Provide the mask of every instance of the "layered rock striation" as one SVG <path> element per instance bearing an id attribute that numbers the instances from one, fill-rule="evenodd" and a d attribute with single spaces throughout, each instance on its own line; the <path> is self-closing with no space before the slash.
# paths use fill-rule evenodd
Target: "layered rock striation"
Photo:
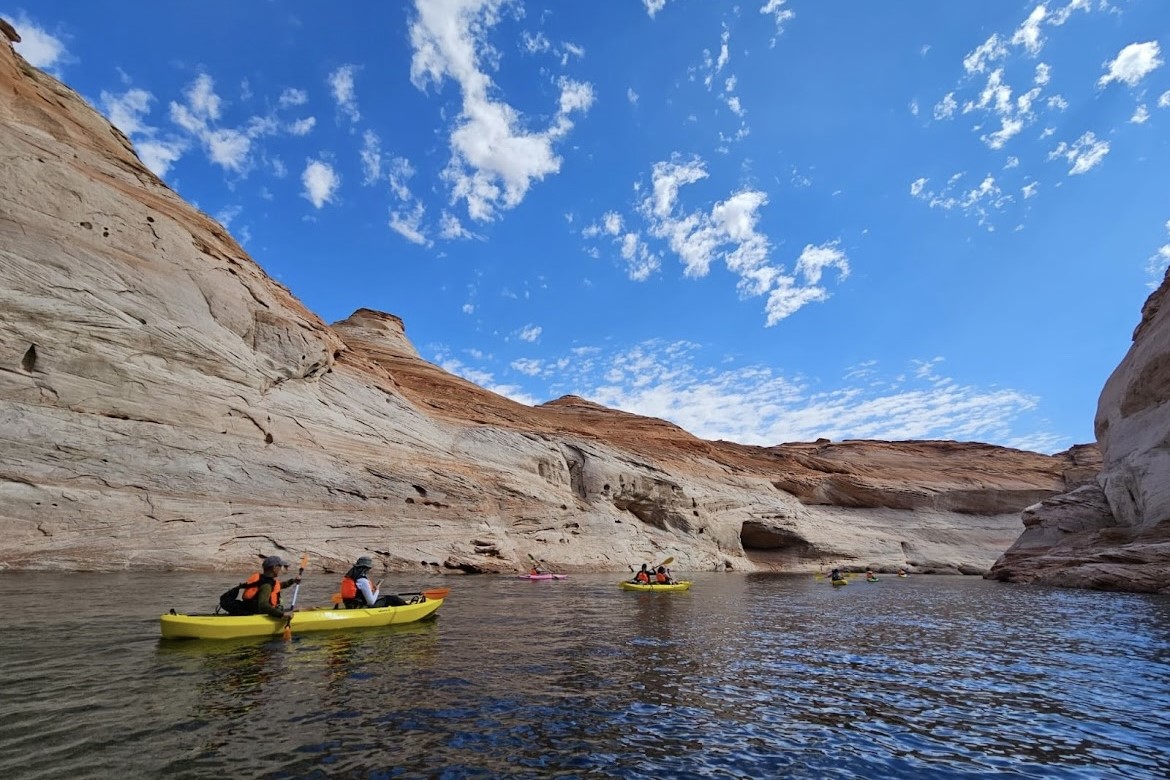
<path id="1" fill-rule="evenodd" d="M 832 564 L 982 573 L 1016 537 L 1022 508 L 1092 482 L 1099 464 L 1091 447 L 1050 456 L 972 443 L 849 441 L 756 447 L 698 439 L 670 423 L 608 409 L 572 396 L 533 408 L 502 398 L 420 359 L 395 316 L 361 308 L 343 322 L 327 325 L 257 266 L 219 224 L 186 203 L 141 164 L 127 139 L 71 90 L 22 61 L 3 38 L 15 35 L 8 27 L 0 39 L 0 452 L 0 568 L 240 568 L 272 550 L 310 553 L 312 564 L 336 571 L 361 553 L 378 554 L 389 569 L 446 572 L 513 571 L 532 554 L 563 570 L 625 570 L 630 563 L 673 555 L 680 569 L 804 571 Z"/>
<path id="2" fill-rule="evenodd" d="M 1147 299 L 1129 351 L 1106 383 L 1099 400 L 1094 427 L 1103 464 L 1099 478 L 1069 493 L 1051 497 L 1028 508 L 1023 515 L 1025 531 L 996 563 L 988 576 L 1013 582 L 1034 582 L 1062 586 L 1148 592 L 1170 592 L 1170 406 L 1170 305 L 1170 276 Z"/>

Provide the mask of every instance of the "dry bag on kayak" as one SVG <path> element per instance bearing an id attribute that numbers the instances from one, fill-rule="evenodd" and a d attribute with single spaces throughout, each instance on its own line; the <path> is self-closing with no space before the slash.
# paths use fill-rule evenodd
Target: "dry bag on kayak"
<path id="1" fill-rule="evenodd" d="M 254 614 L 255 610 L 249 603 L 239 599 L 239 594 L 242 588 L 246 587 L 247 583 L 241 583 L 224 592 L 220 597 L 217 612 L 221 610 L 229 615 L 241 615 Z"/>

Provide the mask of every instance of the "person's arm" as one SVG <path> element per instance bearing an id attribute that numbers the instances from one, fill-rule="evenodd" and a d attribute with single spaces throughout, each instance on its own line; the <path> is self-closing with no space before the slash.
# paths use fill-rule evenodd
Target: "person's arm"
<path id="1" fill-rule="evenodd" d="M 288 589 L 301 582 L 300 577 L 293 577 L 288 579 L 281 583 L 282 589 Z"/>
<path id="2" fill-rule="evenodd" d="M 357 580 L 356 585 L 359 590 L 362 594 L 368 607 L 373 606 L 377 600 L 378 596 L 378 592 L 372 589 L 368 577 L 362 577 Z"/>
<path id="3" fill-rule="evenodd" d="M 271 606 L 270 602 L 272 590 L 272 585 L 265 583 L 261 583 L 258 588 L 257 601 L 257 609 L 258 613 L 280 618 L 285 616 L 284 612 L 279 608 Z"/>

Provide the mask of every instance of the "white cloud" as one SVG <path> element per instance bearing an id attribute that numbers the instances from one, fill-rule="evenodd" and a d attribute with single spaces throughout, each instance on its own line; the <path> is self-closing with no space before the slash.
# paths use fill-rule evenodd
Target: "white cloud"
<path id="1" fill-rule="evenodd" d="M 1170 107 L 1170 91 L 1166 91 L 1159 96 L 1157 104 L 1159 108 L 1165 108 Z"/>
<path id="2" fill-rule="evenodd" d="M 911 184 L 911 196 L 924 201 L 931 207 L 948 211 L 957 209 L 967 216 L 977 219 L 979 225 L 986 227 L 990 231 L 995 231 L 995 226 L 992 217 L 993 213 L 1002 212 L 1007 205 L 1013 201 L 1013 196 L 1004 193 L 994 177 L 988 174 L 976 186 L 968 188 L 963 183 L 966 174 L 962 172 L 952 175 L 940 190 L 926 189 L 927 179 L 921 178 Z"/>
<path id="3" fill-rule="evenodd" d="M 1144 124 L 1151 117 L 1145 104 L 1139 104 L 1136 108 L 1129 121 L 1135 124 Z"/>
<path id="4" fill-rule="evenodd" d="M 382 175 L 382 166 L 379 136 L 373 130 L 366 130 L 363 135 L 363 143 L 360 155 L 363 173 L 363 184 L 368 186 L 378 181 Z"/>
<path id="5" fill-rule="evenodd" d="M 1051 81 L 1051 69 L 1049 65 L 1045 63 L 1038 63 L 1035 70 L 1034 83 L 1039 86 L 1045 86 Z"/>
<path id="6" fill-rule="evenodd" d="M 650 17 L 653 18 L 657 13 L 663 9 L 666 4 L 667 0 L 642 0 Z"/>
<path id="7" fill-rule="evenodd" d="M 992 34 L 988 39 L 965 57 L 963 61 L 963 67 L 967 74 L 984 73 L 990 64 L 1003 58 L 1008 54 L 1007 46 L 998 34 Z"/>
<path id="8" fill-rule="evenodd" d="M 947 94 L 934 106 L 933 115 L 936 120 L 948 119 L 952 117 L 957 109 L 958 105 L 953 92 Z"/>
<path id="9" fill-rule="evenodd" d="M 569 114 L 588 111 L 594 99 L 591 85 L 561 78 L 559 108 L 546 130 L 535 132 L 528 129 L 529 124 L 512 106 L 491 97 L 497 90 L 491 79 L 480 67 L 480 55 L 492 56 L 486 33 L 496 24 L 502 0 L 416 0 L 417 15 L 409 29 L 414 53 L 411 66 L 411 82 L 421 90 L 450 78 L 459 84 L 462 94 L 461 110 L 450 136 L 451 157 L 442 177 L 450 187 L 453 201 L 465 201 L 469 217 L 480 222 L 496 219 L 500 210 L 513 208 L 522 201 L 533 182 L 560 171 L 561 160 L 554 151 L 554 143 L 563 139 L 574 126 Z"/>
<path id="10" fill-rule="evenodd" d="M 307 117 L 295 121 L 288 125 L 287 129 L 290 134 L 296 136 L 303 136 L 308 134 L 315 127 L 316 121 L 315 117 Z"/>
<path id="11" fill-rule="evenodd" d="M 1021 191 L 1025 199 L 1029 199 L 1033 197 L 1037 194 L 1038 186 L 1039 186 L 1037 182 L 1031 182 L 1021 188 Z"/>
<path id="12" fill-rule="evenodd" d="M 293 88 L 286 88 L 279 97 L 278 105 L 282 108 L 305 105 L 308 101 L 308 93 L 304 90 Z"/>
<path id="13" fill-rule="evenodd" d="M 414 176 L 416 172 L 409 160 L 403 157 L 395 157 L 389 161 L 389 180 L 392 191 L 399 200 L 404 201 L 413 199 L 413 195 L 410 190 L 407 182 Z"/>
<path id="14" fill-rule="evenodd" d="M 31 65 L 57 75 L 59 66 L 69 59 L 65 44 L 59 39 L 21 14 L 15 18 L 7 17 L 22 40 L 14 44 L 14 50 Z"/>
<path id="15" fill-rule="evenodd" d="M 1164 61 L 1159 58 L 1160 50 L 1158 43 L 1154 41 L 1130 44 L 1123 48 L 1114 60 L 1106 63 L 1107 73 L 1098 80 L 1098 86 L 1105 86 L 1115 81 L 1119 81 L 1133 87 L 1147 75 L 1162 65 Z"/>
<path id="16" fill-rule="evenodd" d="M 650 245 L 651 239 L 663 242 L 681 261 L 685 277 L 706 277 L 713 262 L 720 259 L 738 278 L 737 290 L 741 297 L 766 296 L 766 324 L 771 326 L 810 302 L 827 300 L 828 292 L 818 285 L 824 268 L 836 267 L 842 280 L 848 275 L 848 261 L 836 242 L 806 246 L 792 275 L 769 262 L 772 246 L 766 235 L 759 230 L 760 210 L 769 202 L 765 192 L 745 187 L 706 209 L 688 210 L 679 207 L 680 188 L 709 177 L 704 163 L 696 157 L 686 162 L 675 159 L 654 164 L 650 189 L 637 205 L 636 214 L 646 223 L 644 232 L 631 225 L 616 211 L 605 212 L 600 222 L 588 226 L 581 234 L 587 238 L 610 236 L 627 266 L 628 277 L 641 282 L 661 268 L 661 254 Z M 640 193 L 645 192 L 640 184 L 634 188 Z"/>
<path id="17" fill-rule="evenodd" d="M 358 122 L 361 116 L 357 103 L 355 88 L 354 77 L 356 66 L 352 65 L 344 65 L 331 73 L 328 78 L 328 83 L 333 97 L 340 111 L 349 118 L 352 124 Z"/>
<path id="18" fill-rule="evenodd" d="M 638 93 L 631 88 L 627 88 L 627 99 L 631 104 L 636 105 L 638 101 L 639 97 Z M 1170 95 L 1170 93 L 1166 94 Z"/>
<path id="19" fill-rule="evenodd" d="M 539 53 L 548 51 L 551 47 L 551 43 L 543 32 L 538 32 L 535 36 L 526 31 L 522 33 L 522 44 L 525 50 L 529 53 Z"/>
<path id="20" fill-rule="evenodd" d="M 1048 159 L 1052 160 L 1062 156 L 1073 165 L 1068 174 L 1073 175 L 1086 173 L 1101 163 L 1110 150 L 1110 144 L 1106 141 L 1098 140 L 1093 132 L 1086 132 L 1071 145 L 1061 142 L 1056 149 L 1049 154 Z"/>
<path id="21" fill-rule="evenodd" d="M 421 225 L 425 210 L 424 206 L 421 202 L 415 201 L 409 210 L 391 210 L 389 226 L 395 231 L 413 243 L 424 246 L 430 246 L 432 242 L 422 233 Z"/>
<path id="22" fill-rule="evenodd" d="M 1033 9 L 1027 19 L 1013 35 L 1010 41 L 1012 45 L 1022 45 L 1029 54 L 1034 55 L 1038 54 L 1043 45 L 1043 41 L 1040 26 L 1047 13 L 1047 7 L 1042 4 Z"/>
<path id="23" fill-rule="evenodd" d="M 214 81 L 210 75 L 201 72 L 188 86 L 184 92 L 185 103 L 171 102 L 169 107 L 171 120 L 201 143 L 209 160 L 225 169 L 243 175 L 251 168 L 251 156 L 256 139 L 279 132 L 282 126 L 274 116 L 252 116 L 242 126 L 234 128 L 217 126 L 226 105 L 215 91 Z M 295 125 L 288 128 L 289 133 L 299 129 Z"/>
<path id="24" fill-rule="evenodd" d="M 128 137 L 154 130 L 147 126 L 143 120 L 150 111 L 150 105 L 154 95 L 144 89 L 132 88 L 120 96 L 103 90 L 100 94 L 100 103 L 108 119 Z"/>
<path id="25" fill-rule="evenodd" d="M 186 93 L 188 106 L 196 117 L 212 121 L 220 119 L 222 100 L 215 92 L 213 79 L 206 73 L 200 73 L 188 87 Z"/>
<path id="26" fill-rule="evenodd" d="M 1071 0 L 1066 6 L 1053 12 L 1049 18 L 1048 23 L 1054 26 L 1059 26 L 1064 24 L 1075 10 L 1082 10 L 1087 12 L 1091 10 L 1090 5 L 1091 0 Z M 1108 3 L 1102 2 L 1102 7 L 1105 7 Z"/>
<path id="27" fill-rule="evenodd" d="M 529 324 L 518 331 L 516 335 L 520 340 L 531 343 L 535 343 L 539 338 L 543 330 L 541 326 Z"/>
<path id="28" fill-rule="evenodd" d="M 475 234 L 465 228 L 456 216 L 445 210 L 441 213 L 440 224 L 440 237 L 447 240 L 475 238 Z"/>
<path id="29" fill-rule="evenodd" d="M 615 409 L 670 421 L 706 440 L 726 440 L 761 446 L 820 438 L 897 440 L 916 439 L 975 440 L 1028 449 L 1055 451 L 1067 445 L 1060 438 L 1040 430 L 1030 430 L 1025 416 L 1036 409 L 1038 398 L 1014 390 L 961 384 L 939 372 L 939 359 L 916 361 L 903 370 L 885 371 L 874 360 L 849 370 L 835 389 L 821 390 L 826 381 L 784 376 L 767 366 L 704 362 L 704 347 L 695 343 L 650 341 L 608 353 L 595 349 L 577 351 L 562 362 L 557 371 L 548 371 L 550 361 L 518 360 L 510 368 L 526 377 L 549 377 L 555 384 L 549 388 L 549 396 L 571 393 Z"/>
<path id="30" fill-rule="evenodd" d="M 787 0 L 767 0 L 759 10 L 761 14 L 772 16 L 776 25 L 777 35 L 784 33 L 784 25 L 795 17 L 795 12 L 785 7 Z M 771 45 L 774 46 L 776 41 L 775 37 L 771 41 Z"/>
<path id="31" fill-rule="evenodd" d="M 317 209 L 332 201 L 340 184 L 340 178 L 329 163 L 318 160 L 308 160 L 302 175 L 302 182 L 304 186 L 303 196 L 307 198 Z"/>
<path id="32" fill-rule="evenodd" d="M 188 144 L 180 138 L 159 138 L 157 128 L 150 126 L 145 120 L 150 111 L 150 105 L 154 98 L 152 94 L 142 89 L 132 88 L 120 95 L 101 91 L 99 102 L 108 119 L 131 140 L 143 164 L 160 178 L 164 177 L 173 163 L 180 159 Z"/>

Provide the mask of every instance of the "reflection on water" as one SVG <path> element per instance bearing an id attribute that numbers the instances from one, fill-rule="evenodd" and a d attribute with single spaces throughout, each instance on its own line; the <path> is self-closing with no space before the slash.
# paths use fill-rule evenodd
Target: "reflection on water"
<path id="1" fill-rule="evenodd" d="M 186 576 L 187 592 L 173 603 L 143 603 L 158 578 L 134 575 L 77 575 L 85 607 L 56 612 L 27 610 L 57 583 L 54 575 L 0 574 L 0 604 L 9 620 L 0 636 L 0 778 L 26 778 L 753 777 L 940 777 L 1164 778 L 1170 775 L 1170 598 L 1023 588 L 968 578 L 914 578 L 836 588 L 808 577 L 701 575 L 687 593 L 628 593 L 614 587 L 613 577 L 578 576 L 558 583 L 470 577 L 452 580 L 452 593 L 435 620 L 383 629 L 295 635 L 293 640 L 159 641 L 157 616 L 168 608 L 201 609 L 222 590 L 222 578 Z M 308 577 L 302 603 L 314 603 Z"/>

